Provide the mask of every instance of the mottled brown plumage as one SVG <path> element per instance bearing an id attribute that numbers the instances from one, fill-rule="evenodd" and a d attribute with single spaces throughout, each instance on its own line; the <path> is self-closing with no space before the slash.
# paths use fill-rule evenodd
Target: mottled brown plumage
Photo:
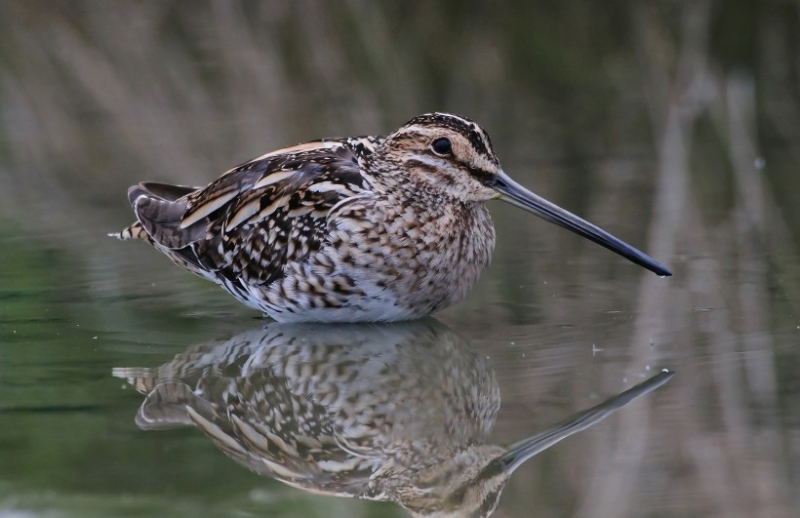
<path id="1" fill-rule="evenodd" d="M 115 236 L 147 241 L 183 268 L 221 285 L 238 299 L 280 321 L 392 321 L 418 318 L 462 300 L 489 262 L 495 241 L 494 227 L 483 202 L 495 198 L 504 199 L 574 231 L 666 276 L 669 272 L 653 260 L 592 225 L 526 191 L 503 173 L 486 132 L 468 118 L 437 113 L 418 116 L 386 137 L 366 137 L 320 140 L 268 153 L 231 170 L 204 188 L 145 183 L 130 188 L 129 197 L 138 221 Z"/>
<path id="2" fill-rule="evenodd" d="M 113 371 L 147 396 L 136 417 L 137 425 L 148 430 L 190 425 L 203 431 L 226 455 L 259 475 L 269 476 L 296 487 L 323 494 L 397 502 L 417 516 L 488 516 L 495 509 L 502 491 L 514 470 L 529 458 L 570 435 L 595 424 L 615 410 L 667 381 L 672 374 L 664 373 L 612 399 L 506 449 L 487 440 L 500 406 L 500 393 L 492 371 L 466 340 L 433 319 L 397 324 L 328 326 L 317 324 L 272 324 L 223 341 L 193 347 L 158 369 L 117 368 Z"/>

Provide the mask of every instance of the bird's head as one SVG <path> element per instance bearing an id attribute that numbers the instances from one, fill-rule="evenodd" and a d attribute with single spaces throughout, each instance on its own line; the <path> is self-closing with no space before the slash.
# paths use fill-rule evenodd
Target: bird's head
<path id="1" fill-rule="evenodd" d="M 578 234 L 662 276 L 672 275 L 668 269 L 645 254 L 594 225 L 531 192 L 510 178 L 503 170 L 495 154 L 488 133 L 476 123 L 464 117 L 445 113 L 431 113 L 417 116 L 386 137 L 382 147 L 382 156 L 409 174 L 414 185 L 424 185 L 429 191 L 451 199 L 455 198 L 463 202 L 478 202 L 499 199 L 514 205 Z"/>
<path id="2" fill-rule="evenodd" d="M 465 202 L 477 202 L 489 200 L 497 196 L 497 192 L 487 185 L 487 181 L 503 172 L 492 146 L 489 137 L 480 126 L 466 118 L 444 113 L 432 113 L 417 116 L 387 137 L 383 146 L 384 156 L 412 176 L 415 185 L 425 185 L 431 190 Z"/>

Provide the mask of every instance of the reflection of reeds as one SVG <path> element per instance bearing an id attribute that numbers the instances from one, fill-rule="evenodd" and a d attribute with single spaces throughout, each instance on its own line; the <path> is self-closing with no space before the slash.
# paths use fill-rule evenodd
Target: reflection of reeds
<path id="1" fill-rule="evenodd" d="M 664 94 L 662 80 L 669 75 L 663 53 L 673 50 L 663 41 L 643 53 L 644 63 L 651 72 L 651 111 L 659 160 L 659 177 L 648 249 L 658 256 L 675 257 L 685 249 L 693 258 L 675 269 L 687 280 L 665 284 L 643 275 L 638 300 L 638 316 L 631 343 L 631 371 L 646 363 L 676 361 L 681 355 L 695 358 L 682 373 L 681 390 L 674 395 L 673 407 L 682 409 L 683 418 L 643 406 L 620 417 L 620 427 L 612 438 L 608 432 L 595 443 L 595 459 L 579 514 L 587 516 L 639 516 L 666 505 L 678 515 L 729 516 L 790 516 L 795 508 L 793 485 L 787 480 L 793 452 L 780 428 L 776 364 L 769 332 L 768 262 L 775 256 L 799 264 L 791 246 L 765 248 L 773 224 L 785 229 L 785 222 L 768 217 L 764 206 L 771 200 L 756 162 L 755 99 L 751 82 L 738 76 L 724 77 L 709 68 L 707 50 L 711 17 L 709 2 L 699 2 L 684 9 L 674 78 L 663 106 L 658 101 Z M 727 123 L 714 126 L 726 148 L 735 186 L 735 204 L 719 224 L 708 224 L 703 217 L 703 199 L 690 191 L 690 174 L 705 174 L 691 169 L 691 154 L 705 152 L 696 134 L 698 121 L 709 113 Z M 650 501 L 665 494 L 663 489 L 650 486 L 658 477 L 641 477 L 665 463 L 684 473 L 671 488 L 670 503 Z M 639 35 L 663 34 L 663 27 L 653 27 L 654 19 L 639 8 Z M 705 354 L 713 354 L 713 362 L 696 361 Z"/>
<path id="2" fill-rule="evenodd" d="M 506 496 L 509 508 L 522 512 L 569 494 L 578 514 L 598 516 L 684 515 L 721 516 L 788 516 L 797 505 L 797 440 L 781 414 L 798 403 L 779 367 L 798 356 L 787 348 L 800 308 L 800 260 L 798 256 L 800 107 L 788 64 L 799 63 L 783 11 L 768 1 L 754 26 L 760 69 L 728 73 L 708 45 L 718 12 L 707 1 L 668 7 L 605 5 L 615 22 L 601 19 L 588 7 L 542 10 L 536 29 L 518 28 L 521 15 L 473 8 L 452 13 L 454 6 L 419 5 L 417 20 L 384 4 L 353 1 L 342 4 L 307 0 L 280 6 L 214 2 L 202 5 L 164 2 L 100 3 L 5 2 L 0 26 L 0 211 L 19 225 L 62 232 L 75 225 L 89 227 L 99 238 L 87 248 L 86 261 L 107 261 L 105 253 L 128 254 L 129 250 L 99 239 L 131 218 L 123 194 L 128 185 L 144 179 L 190 183 L 204 182 L 238 161 L 279 146 L 319 135 L 384 131 L 420 111 L 446 109 L 471 115 L 489 127 L 508 171 L 539 191 L 583 213 L 609 229 L 626 229 L 648 253 L 672 266 L 677 276 L 666 282 L 630 269 L 613 270 L 612 259 L 571 237 L 501 208 L 496 210 L 500 241 L 491 284 L 447 316 L 458 330 L 496 343 L 491 317 L 527 323 L 518 334 L 543 340 L 526 348 L 487 348 L 487 354 L 509 361 L 497 363 L 508 426 L 530 427 L 527 411 L 548 422 L 548 396 L 586 394 L 599 385 L 611 393 L 623 376 L 638 376 L 644 365 L 676 367 L 678 376 L 664 395 L 628 408 L 614 426 L 595 430 L 575 449 L 553 450 L 572 485 L 555 497 L 545 462 L 528 465 L 513 479 Z M 596 333 L 605 352 L 592 359 L 589 343 L 563 343 L 573 335 L 553 328 L 595 317 L 600 306 L 636 315 L 633 325 L 608 325 Z M 552 300 L 543 280 L 559 286 L 597 285 L 604 302 L 582 296 Z M 578 263 L 530 261 L 518 251 L 569 248 Z M 601 257 L 592 278 L 573 280 L 583 253 Z M 548 24 L 575 29 L 576 38 L 536 39 Z M 635 43 L 596 45 L 594 39 L 618 31 Z M 592 361 L 602 362 L 601 379 L 571 378 L 572 371 L 588 372 Z M 513 309 L 485 303 L 494 288 L 515 303 Z M 527 307 L 533 305 L 543 326 L 531 325 Z M 665 20 L 679 12 L 679 30 Z M 767 160 L 763 170 L 753 166 L 761 153 Z M 602 106 L 597 113 L 583 114 L 586 106 Z M 523 178 L 533 162 L 537 174 Z M 439 23 L 455 14 L 459 23 Z M 636 301 L 627 299 L 639 282 Z"/>

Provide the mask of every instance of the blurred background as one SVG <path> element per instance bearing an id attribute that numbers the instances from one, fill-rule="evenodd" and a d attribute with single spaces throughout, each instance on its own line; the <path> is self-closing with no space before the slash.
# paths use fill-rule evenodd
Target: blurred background
<path id="1" fill-rule="evenodd" d="M 148 246 L 105 238 L 133 220 L 125 189 L 143 180 L 202 185 L 253 155 L 322 136 L 385 134 L 421 112 L 448 111 L 468 116 L 487 129 L 506 172 L 539 194 L 591 221 L 672 267 L 673 278 L 657 277 L 579 238 L 507 205 L 489 204 L 499 233 L 494 262 L 465 302 L 437 316 L 471 343 L 492 368 L 500 388 L 501 406 L 491 440 L 504 445 L 532 434 L 666 366 L 679 373 L 668 385 L 607 421 L 529 461 L 510 481 L 496 516 L 794 516 L 800 503 L 800 164 L 800 2 L 788 0 L 461 2 L 276 1 L 264 2 L 118 2 L 2 0 L 0 20 L 0 516 L 250 516 L 404 516 L 396 506 L 314 496 L 256 476 L 223 457 L 198 431 L 142 432 L 132 422 L 142 398 L 111 376 L 111 367 L 158 366 L 191 345 L 260 325 L 258 316 L 215 287 L 176 269 Z"/>

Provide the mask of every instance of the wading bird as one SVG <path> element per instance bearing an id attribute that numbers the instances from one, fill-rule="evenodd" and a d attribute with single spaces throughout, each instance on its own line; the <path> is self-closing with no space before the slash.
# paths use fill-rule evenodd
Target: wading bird
<path id="1" fill-rule="evenodd" d="M 462 300 L 489 262 L 496 235 L 485 201 L 501 199 L 600 244 L 663 277 L 672 273 L 655 260 L 590 223 L 526 190 L 503 172 L 487 134 L 479 125 L 464 117 L 443 113 L 421 114 L 387 136 L 324 139 L 274 151 L 232 169 L 205 187 L 176 186 L 149 182 L 132 187 L 128 193 L 137 221 L 114 237 L 147 241 L 181 267 L 220 285 L 239 300 L 279 321 L 356 322 L 409 320 L 425 316 Z"/>

